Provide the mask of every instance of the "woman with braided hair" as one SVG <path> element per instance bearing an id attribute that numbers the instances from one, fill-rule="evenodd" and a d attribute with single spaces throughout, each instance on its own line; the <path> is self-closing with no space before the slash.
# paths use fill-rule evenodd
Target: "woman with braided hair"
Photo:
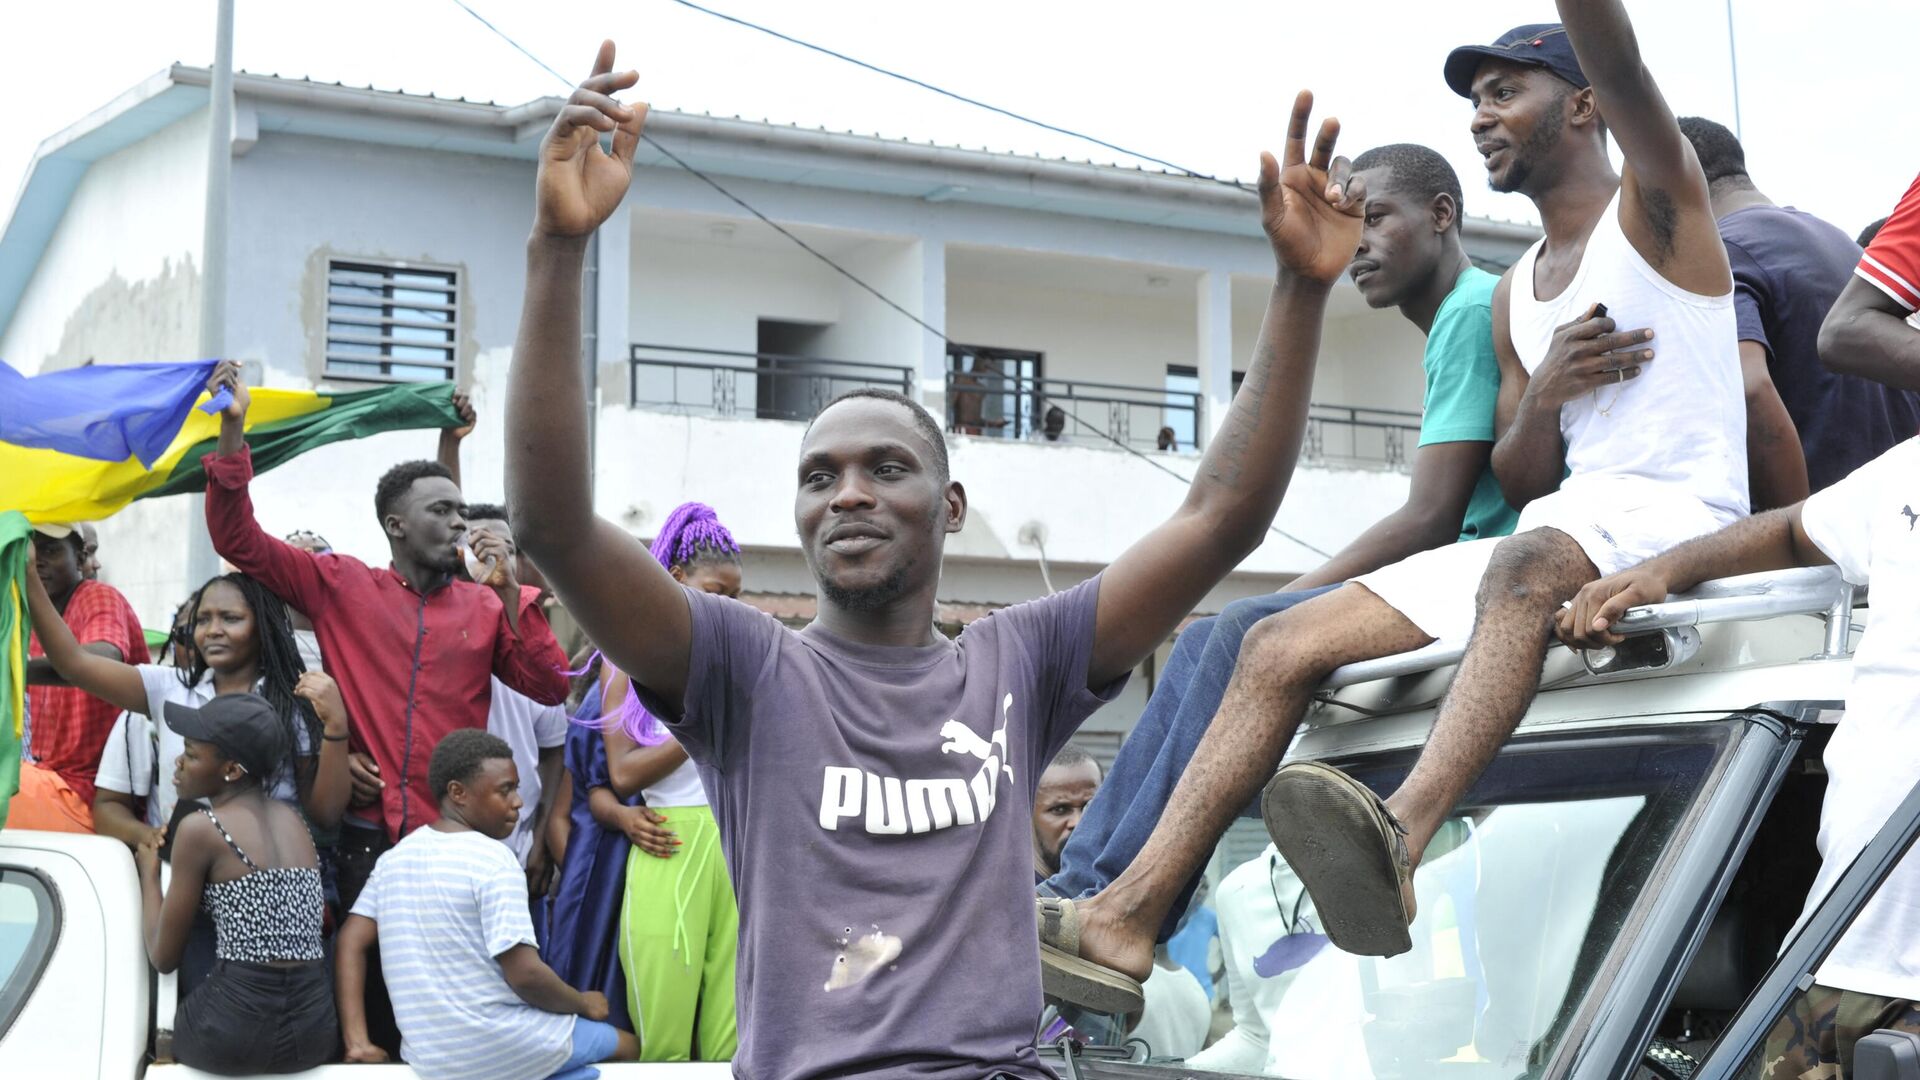
<path id="1" fill-rule="evenodd" d="M 35 575 L 28 575 L 33 621 L 51 663 L 64 681 L 127 710 L 105 745 L 93 808 L 97 832 L 123 840 L 133 849 L 162 846 L 177 815 L 171 765 L 184 748 L 182 737 L 160 721 L 169 702 L 197 708 L 219 694 L 256 693 L 269 703 L 283 727 L 283 741 L 292 751 L 271 776 L 259 778 L 268 794 L 299 809 L 323 846 L 343 815 L 351 788 L 346 759 L 347 717 L 336 683 L 324 673 L 304 669 L 284 603 L 255 580 L 237 572 L 210 579 L 189 601 L 185 621 L 193 646 L 190 666 L 131 665 L 83 649 L 59 617 Z"/>
<path id="2" fill-rule="evenodd" d="M 685 751 L 631 692 L 626 674 L 611 670 L 603 678 L 604 738 L 611 794 L 624 801 L 637 793 L 671 833 L 664 845 L 638 843 L 628 851 L 618 941 L 630 1015 L 641 1037 L 642 1061 L 731 1060 L 737 1044 L 734 985 L 739 913 L 719 844 L 719 831 L 698 773 Z M 668 515 L 650 549 L 684 588 L 737 598 L 741 588 L 740 547 L 709 506 L 687 502 Z"/>

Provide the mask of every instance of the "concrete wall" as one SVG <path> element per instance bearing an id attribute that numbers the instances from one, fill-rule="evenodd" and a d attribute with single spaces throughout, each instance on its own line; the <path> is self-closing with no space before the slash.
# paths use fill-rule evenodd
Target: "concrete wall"
<path id="1" fill-rule="evenodd" d="M 8 326 L 0 336 L 0 359 L 27 373 L 73 367 L 86 362 L 113 363 L 196 359 L 206 142 L 205 114 L 195 114 L 94 163 L 82 178 Z"/>

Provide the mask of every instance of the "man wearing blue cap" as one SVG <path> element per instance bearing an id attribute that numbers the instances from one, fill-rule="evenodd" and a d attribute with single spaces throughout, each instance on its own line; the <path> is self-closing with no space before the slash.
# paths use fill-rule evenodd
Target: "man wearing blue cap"
<path id="1" fill-rule="evenodd" d="M 1075 911 L 1080 957 L 1129 974 L 1145 974 L 1156 924 L 1217 837 L 1269 777 L 1262 810 L 1277 845 L 1310 893 L 1332 943 L 1349 952 L 1391 956 L 1411 948 L 1412 871 L 1427 844 L 1513 731 L 1535 694 L 1553 615 L 1581 586 L 1748 513 L 1745 406 L 1727 257 L 1715 226 L 1705 175 L 1640 55 L 1633 31 L 1619 0 L 1558 0 L 1565 25 L 1523 25 L 1488 45 L 1457 48 L 1444 65 L 1447 84 L 1474 103 L 1471 130 L 1495 191 L 1519 191 L 1534 200 L 1547 234 L 1502 279 L 1493 298 L 1493 337 L 1502 375 L 1492 467 L 1510 504 L 1524 507 L 1515 535 L 1426 551 L 1262 621 L 1250 631 L 1219 713 L 1168 803 L 1157 830 L 1123 876 Z M 1272 773 L 1321 681 L 1338 666 L 1417 649 L 1439 638 L 1467 639 L 1466 652 L 1420 760 L 1386 801 L 1343 773 L 1320 763 L 1295 763 Z M 1352 198 L 1361 181 L 1336 162 L 1330 182 Z M 1605 144 L 1609 130 L 1624 150 L 1625 172 L 1615 174 Z"/>

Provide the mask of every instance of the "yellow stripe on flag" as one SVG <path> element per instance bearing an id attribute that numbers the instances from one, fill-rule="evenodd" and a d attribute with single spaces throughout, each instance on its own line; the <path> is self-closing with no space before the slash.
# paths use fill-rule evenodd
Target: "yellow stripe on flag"
<path id="1" fill-rule="evenodd" d="M 186 452 L 200 442 L 218 437 L 221 417 L 204 413 L 195 408 L 150 473 L 133 456 L 122 462 L 105 462 L 54 451 L 0 442 L 0 509 L 20 510 L 34 523 L 50 522 L 63 523 L 100 520 L 117 512 L 138 496 L 163 484 Z M 246 429 L 325 411 L 332 398 L 312 391 L 262 388 L 252 390 Z"/>

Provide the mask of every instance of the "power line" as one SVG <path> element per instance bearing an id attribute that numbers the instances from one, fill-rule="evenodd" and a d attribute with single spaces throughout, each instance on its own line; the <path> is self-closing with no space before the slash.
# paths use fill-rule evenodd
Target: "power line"
<path id="1" fill-rule="evenodd" d="M 934 93 L 1045 130 L 1091 143 L 1120 154 L 1159 165 L 1189 177 L 1246 190 L 1239 182 L 1192 170 L 1172 162 L 1083 133 L 1049 123 L 928 83 L 924 81 L 795 37 L 769 27 L 686 0 L 670 0 L 684 7 L 753 30 Z"/>
<path id="2" fill-rule="evenodd" d="M 848 270 L 830 257 L 808 244 L 798 236 L 770 218 L 707 174 L 692 166 L 643 131 L 641 136 L 642 140 L 680 167 L 753 216 L 857 286 L 878 299 L 890 308 L 909 319 L 947 346 L 953 344 L 941 330 L 926 322 Z M 1185 476 L 1118 437 L 1071 412 L 1062 410 L 1073 421 L 1185 485 L 1191 488 L 1192 478 Z M 482 15 L 463 0 L 451 0 L 460 8 L 531 61 L 571 90 L 575 84 L 515 39 Z M 1329 553 L 1271 523 L 1269 531 L 1323 558 L 1331 557 Z M 1213 180 L 1218 179 L 1199 174 L 1188 173 L 1199 178 Z M 707 12 L 725 18 L 733 18 L 716 12 Z M 685 3 L 685 0 L 673 0 L 677 3 Z M 1122 149 L 1121 153 L 1132 153 Z M 1176 170 L 1180 167 L 1168 165 Z M 1232 183 L 1228 181 L 1216 181 L 1222 183 Z"/>

